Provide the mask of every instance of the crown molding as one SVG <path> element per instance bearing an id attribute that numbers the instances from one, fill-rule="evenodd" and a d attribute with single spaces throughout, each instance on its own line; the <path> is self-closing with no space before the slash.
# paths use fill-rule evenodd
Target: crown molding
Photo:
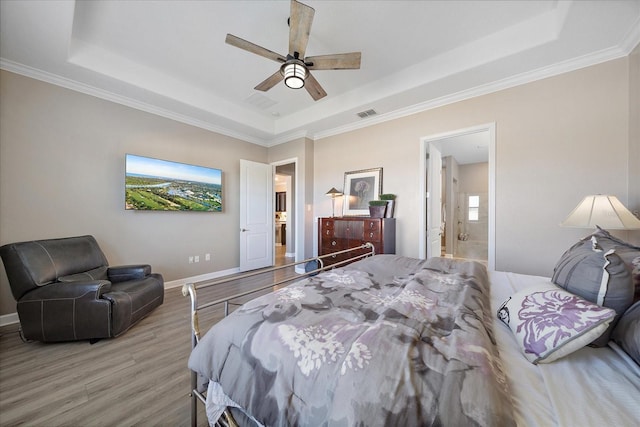
<path id="1" fill-rule="evenodd" d="M 260 138 L 220 126 L 182 114 L 139 101 L 44 71 L 12 61 L 0 57 L 0 69 L 12 72 L 82 93 L 176 121 L 268 148 L 300 138 L 309 138 L 315 141 L 332 136 L 368 127 L 468 99 L 488 94 L 595 65 L 629 55 L 640 42 L 640 17 L 618 46 L 572 59 L 483 85 L 386 113 L 357 122 L 310 134 L 307 129 L 276 135 L 271 138 Z"/>
<path id="2" fill-rule="evenodd" d="M 271 147 L 292 141 L 294 140 L 304 138 L 309 138 L 313 140 L 306 129 L 301 130 L 289 133 L 285 133 L 280 135 L 276 135 L 276 137 L 268 141 L 264 146 Z"/>
<path id="3" fill-rule="evenodd" d="M 619 45 L 622 50 L 628 55 L 640 44 L 640 17 L 638 17 L 632 26 L 630 30 Z"/>
<path id="4" fill-rule="evenodd" d="M 0 58 L 0 69 L 18 74 L 92 96 L 173 120 L 241 140 L 247 142 L 266 147 L 267 144 L 265 140 L 219 126 L 211 124 L 211 123 L 155 106 L 151 104 L 139 101 L 63 77 L 51 73 L 2 58 Z"/>
<path id="5" fill-rule="evenodd" d="M 361 122 L 357 122 L 316 133 L 311 137 L 314 141 L 363 128 L 415 114 L 454 103 L 518 86 L 580 69 L 623 57 L 628 55 L 638 43 L 626 43 L 632 47 L 619 47 L 611 48 L 565 61 L 490 83 L 420 103 L 391 112 L 365 119 Z"/>

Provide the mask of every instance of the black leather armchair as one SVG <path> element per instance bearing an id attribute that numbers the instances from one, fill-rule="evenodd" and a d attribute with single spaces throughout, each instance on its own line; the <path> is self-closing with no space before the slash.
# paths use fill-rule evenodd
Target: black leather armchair
<path id="1" fill-rule="evenodd" d="M 134 265 L 109 267 L 108 262 L 93 236 L 74 237 L 14 243 L 0 247 L 0 252 L 13 295 L 17 302 L 17 310 L 24 338 L 43 342 L 66 341 L 115 337 L 123 333 L 164 302 L 164 282 L 161 274 L 152 274 L 150 265 Z"/>

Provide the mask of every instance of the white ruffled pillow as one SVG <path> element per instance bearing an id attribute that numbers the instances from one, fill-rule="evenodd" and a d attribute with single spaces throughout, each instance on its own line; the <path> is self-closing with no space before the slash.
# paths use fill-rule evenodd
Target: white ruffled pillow
<path id="1" fill-rule="evenodd" d="M 534 364 L 551 362 L 567 355 L 585 346 L 600 336 L 607 328 L 616 315 L 615 310 L 597 305 L 564 290 L 556 285 L 549 283 L 528 288 L 518 292 L 505 301 L 497 312 L 498 318 L 511 329 L 525 357 Z"/>

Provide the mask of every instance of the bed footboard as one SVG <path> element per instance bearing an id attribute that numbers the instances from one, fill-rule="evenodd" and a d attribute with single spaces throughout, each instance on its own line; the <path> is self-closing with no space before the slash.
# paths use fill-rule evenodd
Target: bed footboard
<path id="1" fill-rule="evenodd" d="M 244 297 L 287 283 L 330 269 L 342 266 L 361 259 L 375 255 L 375 248 L 370 242 L 356 247 L 280 266 L 258 270 L 244 274 L 230 276 L 216 281 L 199 283 L 187 283 L 182 288 L 182 295 L 190 297 L 191 349 L 195 348 L 201 338 L 201 331 L 198 316 L 199 311 L 223 305 L 225 318 L 229 313 L 229 305 L 240 305 L 234 301 Z M 267 285 L 208 302 L 198 303 L 198 290 L 207 288 L 229 282 L 241 280 L 267 273 L 273 272 L 302 264 L 306 264 L 313 261 L 317 262 L 317 268 L 307 272 L 271 282 Z M 191 401 L 191 426 L 197 426 L 197 406 L 199 401 L 205 404 L 206 400 L 204 393 L 198 390 L 198 382 L 197 373 L 191 371 L 191 390 L 189 394 Z M 359 251 L 355 255 L 345 260 L 325 267 L 323 259 L 337 255 L 350 253 L 355 251 Z M 224 421 L 221 425 L 233 427 L 237 425 L 227 409 L 224 414 Z"/>

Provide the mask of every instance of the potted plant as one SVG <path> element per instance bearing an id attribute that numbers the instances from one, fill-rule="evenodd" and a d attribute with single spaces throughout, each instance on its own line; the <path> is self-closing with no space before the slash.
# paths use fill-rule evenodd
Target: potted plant
<path id="1" fill-rule="evenodd" d="M 384 217 L 387 218 L 393 218 L 394 214 L 395 201 L 396 195 L 394 194 L 381 194 L 380 196 L 380 200 L 386 202 L 387 204 L 386 212 Z"/>
<path id="2" fill-rule="evenodd" d="M 387 201 L 383 200 L 370 200 L 369 203 L 370 218 L 385 218 L 385 212 L 387 208 Z"/>

